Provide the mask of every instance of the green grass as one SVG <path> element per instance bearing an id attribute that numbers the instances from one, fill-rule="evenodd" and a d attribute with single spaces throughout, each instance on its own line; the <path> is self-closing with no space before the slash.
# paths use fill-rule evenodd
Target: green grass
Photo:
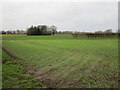
<path id="1" fill-rule="evenodd" d="M 2 70 L 2 88 L 33 88 L 37 87 L 41 88 L 45 88 L 46 87 L 39 82 L 40 81 L 34 80 L 36 79 L 32 76 L 27 75 L 27 74 L 22 66 L 22 63 L 14 60 L 9 57 L 11 56 L 9 56 L 4 52 L 2 52 L 2 61 L 3 59 L 2 63 L 3 61 Z"/>
<path id="2" fill-rule="evenodd" d="M 66 35 L 68 34 L 64 35 L 55 35 L 41 36 L 16 36 L 18 35 L 10 36 L 4 36 L 6 35 L 2 36 L 3 41 L 4 40 L 55 40 L 56 38 L 56 40 L 60 39 L 64 40 L 62 39 L 73 39 L 73 36 L 71 35 Z"/>
<path id="3" fill-rule="evenodd" d="M 35 71 L 34 70 L 40 71 L 43 73 L 43 77 L 51 78 L 52 81 L 57 81 L 55 82 L 59 84 L 61 82 L 57 82 L 58 78 L 62 81 L 65 81 L 61 84 L 57 86 L 62 87 L 80 87 L 84 88 L 85 87 L 90 88 L 88 87 L 95 88 L 93 87 L 100 88 L 117 88 L 118 86 L 118 40 L 114 38 L 114 39 L 86 39 L 73 39 L 72 36 L 68 35 L 56 35 L 54 36 L 3 36 L 3 46 L 16 56 L 22 58 L 23 62 L 26 63 L 28 62 L 35 66 L 37 66 L 31 70 Z M 52 86 L 52 82 L 48 81 L 49 82 L 50 82 Z"/>

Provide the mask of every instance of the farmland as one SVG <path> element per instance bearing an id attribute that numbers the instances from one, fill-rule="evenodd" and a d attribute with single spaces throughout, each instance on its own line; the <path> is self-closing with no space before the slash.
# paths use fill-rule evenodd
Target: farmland
<path id="1" fill-rule="evenodd" d="M 20 58 L 21 59 L 16 62 L 20 62 L 27 73 L 32 76 L 41 83 L 50 88 L 117 88 L 118 86 L 118 39 L 116 38 L 102 38 L 95 39 L 93 38 L 89 39 L 85 38 L 79 39 L 73 38 L 72 35 L 56 35 L 54 36 L 3 36 L 3 38 L 2 43 L 4 48 L 15 56 Z M 3 72 L 5 68 L 6 67 L 3 67 Z M 5 86 L 3 82 L 4 88 Z"/>

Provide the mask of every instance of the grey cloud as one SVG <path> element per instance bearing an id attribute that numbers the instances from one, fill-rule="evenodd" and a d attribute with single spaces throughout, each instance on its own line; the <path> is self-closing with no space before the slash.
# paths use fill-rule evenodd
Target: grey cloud
<path id="1" fill-rule="evenodd" d="M 4 30 L 8 30 L 9 29 L 13 30 L 18 29 L 25 29 L 30 25 L 46 24 L 49 25 L 56 25 L 58 28 L 58 30 L 62 30 L 87 31 L 103 30 L 111 28 L 112 29 L 116 30 L 117 28 L 117 14 L 118 16 L 117 7 L 117 2 L 111 3 L 112 2 L 104 3 L 81 3 L 83 2 L 77 3 L 72 3 L 68 2 L 60 3 L 44 3 L 40 2 L 42 3 L 4 3 L 2 8 L 3 10 L 2 15 L 3 13 L 3 18 L 2 16 L 3 21 L 3 25 L 2 25 Z"/>

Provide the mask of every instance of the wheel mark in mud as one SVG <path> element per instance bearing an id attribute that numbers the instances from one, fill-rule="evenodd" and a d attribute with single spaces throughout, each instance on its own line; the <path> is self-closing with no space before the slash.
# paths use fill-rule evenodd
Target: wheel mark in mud
<path id="1" fill-rule="evenodd" d="M 22 59 L 14 55 L 9 51 L 5 48 L 3 47 L 2 46 L 2 50 L 7 54 L 13 59 L 17 60 L 21 60 Z"/>

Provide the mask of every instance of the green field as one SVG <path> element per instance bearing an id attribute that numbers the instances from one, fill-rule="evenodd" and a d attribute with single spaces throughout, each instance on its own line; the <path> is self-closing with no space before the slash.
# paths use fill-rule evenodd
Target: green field
<path id="1" fill-rule="evenodd" d="M 73 35 L 57 35 L 53 36 L 3 36 L 3 38 L 2 43 L 4 48 L 5 48 L 11 53 L 15 56 L 20 58 L 22 60 L 18 60 L 23 64 L 23 68 L 24 68 L 28 74 L 32 75 L 34 78 L 47 87 L 54 88 L 117 88 L 118 86 L 118 39 L 108 39 L 110 38 L 104 39 L 99 39 L 101 38 L 95 39 L 86 39 L 88 38 L 82 39 L 76 39 L 71 36 Z M 7 87 L 3 82 L 3 86 Z M 5 68 L 7 67 L 3 67 L 3 72 Z"/>

